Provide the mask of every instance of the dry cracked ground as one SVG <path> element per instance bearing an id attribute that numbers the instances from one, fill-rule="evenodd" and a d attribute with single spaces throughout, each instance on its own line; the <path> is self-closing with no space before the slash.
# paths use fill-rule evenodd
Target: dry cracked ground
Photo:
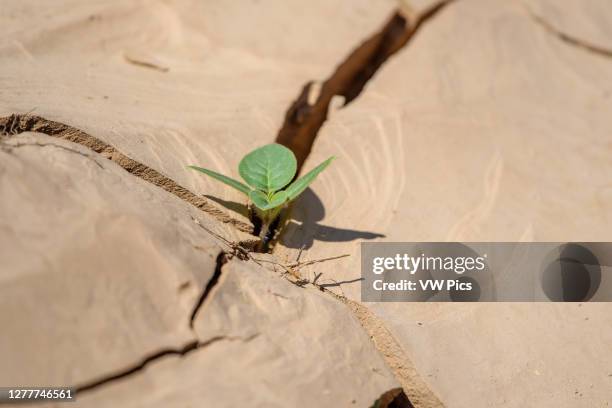
<path id="1" fill-rule="evenodd" d="M 380 304 L 359 302 L 359 242 L 363 240 L 414 241 L 610 241 L 612 237 L 612 7 L 608 0 L 493 0 L 417 1 L 365 0 L 153 1 L 10 0 L 2 3 L 0 22 L 0 385 L 75 386 L 82 407 L 310 407 L 314 406 L 477 407 L 605 407 L 612 403 L 612 329 L 608 304 Z M 277 140 L 293 149 L 306 170 L 332 154 L 339 158 L 294 206 L 271 255 L 251 252 L 256 239 L 241 196 L 184 168 L 192 163 L 234 175 L 240 158 L 253 148 Z"/>

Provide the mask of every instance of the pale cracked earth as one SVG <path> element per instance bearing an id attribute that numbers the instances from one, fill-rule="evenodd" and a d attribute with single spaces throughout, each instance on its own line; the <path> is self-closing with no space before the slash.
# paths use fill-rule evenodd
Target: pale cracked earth
<path id="1" fill-rule="evenodd" d="M 75 386 L 81 407 L 368 407 L 372 406 L 461 407 L 605 407 L 612 404 L 611 309 L 607 304 L 494 304 L 360 303 L 360 241 L 612 241 L 612 6 L 608 0 L 403 0 L 224 1 L 168 0 L 6 0 L 0 18 L 0 385 Z M 339 158 L 294 206 L 271 255 L 249 252 L 255 240 L 243 196 L 184 168 L 193 163 L 235 176 L 238 161 L 247 151 L 275 140 L 292 147 L 306 170 L 333 154 Z M 307 264 L 346 253 L 348 257 Z"/>

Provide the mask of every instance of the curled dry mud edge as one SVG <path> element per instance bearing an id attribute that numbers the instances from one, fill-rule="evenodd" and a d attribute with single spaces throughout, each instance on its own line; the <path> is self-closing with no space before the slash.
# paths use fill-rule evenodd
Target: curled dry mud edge
<path id="1" fill-rule="evenodd" d="M 181 186 L 173 180 L 163 175 L 157 171 L 141 163 L 130 158 L 110 145 L 97 138 L 75 128 L 59 122 L 48 120 L 39 116 L 26 114 L 24 115 L 15 114 L 0 118 L 0 134 L 10 137 L 25 132 L 36 132 L 45 134 L 49 136 L 70 141 L 86 147 L 108 159 L 116 163 L 131 174 L 167 191 L 197 208 L 212 216 L 220 222 L 231 225 L 242 232 L 253 233 L 253 227 L 247 224 L 232 218 L 226 213 L 212 204 L 206 199 L 197 195 Z"/>
<path id="2" fill-rule="evenodd" d="M 319 130 L 328 118 L 328 112 L 332 98 L 338 95 L 344 97 L 345 106 L 358 97 L 367 83 L 388 59 L 408 43 L 423 25 L 454 0 L 442 0 L 429 9 L 417 15 L 400 11 L 395 12 L 381 30 L 362 43 L 338 66 L 333 74 L 317 89 L 312 81 L 306 84 L 298 97 L 287 110 L 284 121 L 275 142 L 285 145 L 293 151 L 298 161 L 298 173 L 312 149 Z M 84 132 L 64 124 L 28 114 L 16 114 L 0 119 L 0 139 L 28 131 L 41 133 L 80 144 L 116 163 L 130 173 L 171 193 L 224 223 L 229 224 L 243 232 L 252 233 L 257 229 L 257 219 L 252 227 L 234 219 L 205 199 L 196 195 L 160 173 L 128 157 L 110 145 Z M 299 275 L 296 265 L 289 265 L 281 275 L 293 283 L 302 287 L 307 286 L 326 293 L 344 303 L 358 320 L 398 380 L 403 389 L 392 389 L 382 394 L 372 405 L 378 408 L 389 407 L 443 407 L 442 403 L 423 381 L 409 359 L 383 323 L 365 306 L 330 291 L 315 282 L 304 281 Z M 195 340 L 180 347 L 161 350 L 145 357 L 139 362 L 118 372 L 75 386 L 78 392 L 87 392 L 138 373 L 157 360 L 172 356 L 183 357 L 218 341 L 227 340 L 252 340 L 216 337 L 205 341 Z M 262 242 L 234 243 L 209 231 L 228 246 L 228 250 L 219 253 L 214 274 L 203 290 L 191 313 L 189 327 L 205 306 L 207 300 L 222 278 L 224 265 L 228 259 L 235 256 L 243 260 L 250 259 L 257 262 L 251 255 Z M 287 208 L 283 213 L 276 227 L 263 245 L 267 249 L 278 236 L 291 209 Z"/>

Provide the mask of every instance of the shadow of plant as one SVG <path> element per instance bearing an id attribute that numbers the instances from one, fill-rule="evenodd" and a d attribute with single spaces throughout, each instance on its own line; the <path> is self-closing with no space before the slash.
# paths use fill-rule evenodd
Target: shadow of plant
<path id="1" fill-rule="evenodd" d="M 284 246 L 297 249 L 302 248 L 306 249 L 311 248 L 315 240 L 326 242 L 347 242 L 359 239 L 363 239 L 367 240 L 377 238 L 385 237 L 385 235 L 373 232 L 339 228 L 322 225 L 318 223 L 325 218 L 325 209 L 323 204 L 319 198 L 312 189 L 308 188 L 300 197 L 297 202 L 300 210 L 291 212 L 292 217 L 285 226 L 280 241 Z M 231 211 L 249 218 L 249 211 L 246 205 L 238 202 L 224 200 L 210 195 L 204 196 Z"/>
<path id="2" fill-rule="evenodd" d="M 292 219 L 285 225 L 283 233 L 280 239 L 284 246 L 297 249 L 302 248 L 306 249 L 310 248 L 315 240 L 326 242 L 347 242 L 359 239 L 371 239 L 385 237 L 385 235 L 374 232 L 332 227 L 319 224 L 325 217 L 325 209 L 323 203 L 310 187 L 303 193 L 298 202 L 299 208 L 292 211 Z"/>

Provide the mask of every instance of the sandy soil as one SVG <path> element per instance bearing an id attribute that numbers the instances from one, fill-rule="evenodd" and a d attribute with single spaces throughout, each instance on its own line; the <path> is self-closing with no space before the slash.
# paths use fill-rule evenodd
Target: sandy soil
<path id="1" fill-rule="evenodd" d="M 612 13 L 600 2 L 530 2 L 526 4 L 465 0 L 448 6 L 397 55 L 383 66 L 361 96 L 323 125 L 306 167 L 334 154 L 340 158 L 307 198 L 298 204 L 294 221 L 284 235 L 285 254 L 290 260 L 305 241 L 309 244 L 308 257 L 319 258 L 347 252 L 353 256 L 336 264 L 320 265 L 304 273 L 323 274 L 318 282 L 328 284 L 343 283 L 333 290 L 359 300 L 359 245 L 354 239 L 385 235 L 376 239 L 392 241 L 609 241 L 611 218 L 609 111 L 612 79 L 609 53 L 600 48 L 612 44 L 609 28 Z M 607 406 L 612 398 L 611 363 L 605 352 L 612 332 L 604 322 L 611 309 L 607 305 L 469 304 L 369 304 L 391 330 L 434 392 L 450 406 Z"/>
<path id="2" fill-rule="evenodd" d="M 359 297 L 359 242 L 363 240 L 400 241 L 610 241 L 611 198 L 612 9 L 605 0 L 445 1 L 338 0 L 328 1 L 91 1 L 59 0 L 53 3 L 9 0 L 0 16 L 0 259 L 0 325 L 0 352 L 8 358 L 0 371 L 0 385 L 69 385 L 79 388 L 79 406 L 171 407 L 198 406 L 317 406 L 368 406 L 395 398 L 400 386 L 416 407 L 576 407 L 608 406 L 612 399 L 612 362 L 606 353 L 612 338 L 608 304 L 361 304 Z M 339 158 L 296 204 L 272 255 L 245 255 L 254 237 L 243 196 L 184 168 L 195 163 L 233 176 L 244 153 L 277 139 L 294 147 L 306 170 L 333 154 Z M 275 264 L 293 262 L 301 250 L 301 259 L 317 259 L 344 254 L 350 257 L 301 268 L 301 277 L 329 285 L 322 291 L 313 285 L 295 286 Z"/>

